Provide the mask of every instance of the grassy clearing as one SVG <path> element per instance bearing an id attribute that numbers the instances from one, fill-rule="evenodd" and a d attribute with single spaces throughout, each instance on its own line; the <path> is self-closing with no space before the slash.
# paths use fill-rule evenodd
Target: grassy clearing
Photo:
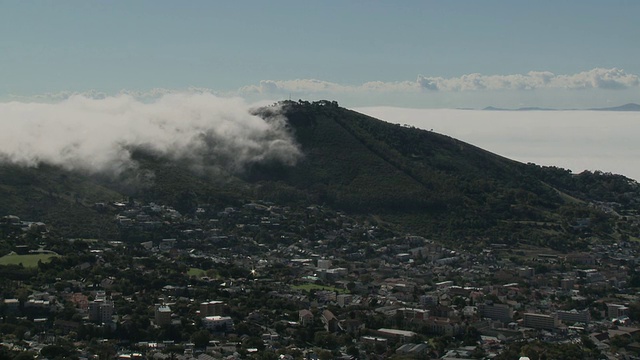
<path id="1" fill-rule="evenodd" d="M 206 271 L 202 269 L 196 268 L 190 268 L 187 273 L 188 277 L 189 276 L 201 277 L 206 275 Z"/>
<path id="2" fill-rule="evenodd" d="M 348 294 L 349 292 L 348 290 L 334 287 L 309 283 L 305 284 L 292 286 L 292 289 L 305 291 L 308 292 L 312 290 L 324 290 L 333 291 L 337 292 L 341 294 Z"/>
<path id="3" fill-rule="evenodd" d="M 38 262 L 41 261 L 44 263 L 49 262 L 51 258 L 59 256 L 54 254 L 36 254 L 20 255 L 13 253 L 0 257 L 0 265 L 15 265 L 22 264 L 26 268 L 32 268 L 37 267 Z"/>
<path id="4" fill-rule="evenodd" d="M 191 268 L 186 272 L 189 277 L 193 276 L 198 278 L 207 277 L 214 279 L 220 279 L 220 277 L 217 273 L 217 272 L 209 270 L 209 271 L 198 268 Z"/>

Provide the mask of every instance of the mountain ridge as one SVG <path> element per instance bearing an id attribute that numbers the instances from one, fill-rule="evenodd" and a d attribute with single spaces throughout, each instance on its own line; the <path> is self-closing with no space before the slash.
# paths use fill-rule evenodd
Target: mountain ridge
<path id="1" fill-rule="evenodd" d="M 389 217 L 417 217 L 428 214 L 430 219 L 414 219 L 405 223 L 422 223 L 415 227 L 444 236 L 504 236 L 507 227 L 526 221 L 546 219 L 555 224 L 558 237 L 564 236 L 566 228 L 572 220 L 568 214 L 575 204 L 568 204 L 563 200 L 571 197 L 597 201 L 626 200 L 606 193 L 597 182 L 621 183 L 616 186 L 637 192 L 637 183 L 623 176 L 597 172 L 574 175 L 563 169 L 519 163 L 447 136 L 428 131 L 390 124 L 328 103 L 289 102 L 286 116 L 299 120 L 291 122 L 294 132 L 305 148 L 313 150 L 317 146 L 312 137 L 300 137 L 300 133 L 309 131 L 308 126 L 319 128 L 323 124 L 336 124 L 374 155 L 398 169 L 421 186 L 408 188 L 395 194 L 395 198 L 407 205 L 403 207 L 378 195 L 373 196 L 374 205 L 359 197 L 361 187 L 346 184 L 322 183 L 328 195 L 323 198 L 338 200 L 331 204 L 346 207 L 353 211 L 386 212 Z M 295 187 L 302 185 L 284 176 L 276 176 L 273 180 L 282 181 Z M 445 220 L 451 225 L 447 231 L 437 231 Z M 304 169 L 296 168 L 296 177 L 303 177 Z M 305 184 L 314 183 L 314 176 L 307 176 Z M 396 180 L 386 180 L 392 183 L 402 183 L 401 179 L 389 174 Z M 335 154 L 334 158 L 344 161 L 344 154 Z M 361 163 L 355 158 L 349 158 L 349 163 Z M 350 202 L 340 202 L 347 196 L 352 197 Z M 313 186 L 305 186 L 304 189 L 313 192 Z M 397 209 L 397 213 L 389 214 L 389 209 Z M 306 159 L 320 164 L 319 159 Z M 458 231 L 461 227 L 472 231 Z M 370 176 L 368 183 L 375 183 Z"/>
<path id="2" fill-rule="evenodd" d="M 224 173 L 207 163 L 195 164 L 169 159 L 141 148 L 131 150 L 138 168 L 118 178 L 83 174 L 45 165 L 33 169 L 7 164 L 0 166 L 0 194 L 5 200 L 0 208 L 5 213 L 31 217 L 38 216 L 62 229 L 65 236 L 122 237 L 113 220 L 92 207 L 94 202 L 118 199 L 126 197 L 171 205 L 186 215 L 193 214 L 198 206 L 219 209 L 255 198 L 280 204 L 320 204 L 358 216 L 378 218 L 402 231 L 460 244 L 495 242 L 515 244 L 527 243 L 559 249 L 584 247 L 590 238 L 607 241 L 640 236 L 634 222 L 640 206 L 640 188 L 636 182 L 623 176 L 599 172 L 574 174 L 565 169 L 520 163 L 442 134 L 389 123 L 343 108 L 330 101 L 306 102 L 283 101 L 277 106 L 254 110 L 267 121 L 278 116 L 286 116 L 288 128 L 304 155 L 293 167 L 274 161 L 257 162 L 236 174 Z M 589 218 L 588 227 L 574 225 L 583 222 Z"/>
<path id="3" fill-rule="evenodd" d="M 632 103 L 628 103 L 623 105 L 611 107 L 598 108 L 578 109 L 560 109 L 537 107 L 523 107 L 514 109 L 494 107 L 495 106 L 487 106 L 481 110 L 488 111 L 640 111 L 640 104 Z"/>

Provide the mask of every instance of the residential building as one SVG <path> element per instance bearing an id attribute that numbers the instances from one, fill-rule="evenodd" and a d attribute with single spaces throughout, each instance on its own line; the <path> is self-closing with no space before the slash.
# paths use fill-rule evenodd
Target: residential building
<path id="1" fill-rule="evenodd" d="M 629 309 L 627 306 L 619 304 L 607 304 L 607 315 L 609 319 L 615 319 L 624 316 L 628 316 L 629 314 Z"/>
<path id="2" fill-rule="evenodd" d="M 163 305 L 157 305 L 155 311 L 155 318 L 154 316 L 156 326 L 163 326 L 171 324 L 171 310 L 169 306 Z"/>
<path id="3" fill-rule="evenodd" d="M 528 328 L 539 329 L 552 330 L 556 328 L 558 324 L 558 320 L 556 314 L 549 315 L 533 313 L 523 313 L 523 326 Z"/>
<path id="4" fill-rule="evenodd" d="M 507 323 L 511 321 L 513 316 L 512 311 L 509 305 L 505 304 L 497 304 L 490 302 L 486 302 L 486 303 L 478 305 L 478 312 L 481 317 L 500 321 L 504 323 Z"/>
<path id="5" fill-rule="evenodd" d="M 4 304 L 5 314 L 14 314 L 18 312 L 20 303 L 18 299 L 4 299 Z"/>
<path id="6" fill-rule="evenodd" d="M 312 323 L 314 318 L 313 314 L 310 310 L 304 309 L 299 311 L 299 322 L 302 326 L 306 326 Z"/>
<path id="7" fill-rule="evenodd" d="M 110 301 L 103 298 L 100 298 L 89 302 L 88 310 L 89 316 L 89 321 L 103 323 L 107 324 L 112 322 L 112 318 L 114 311 L 114 304 Z"/>
<path id="8" fill-rule="evenodd" d="M 568 311 L 557 311 L 557 315 L 558 319 L 566 323 L 589 323 L 591 319 L 589 310 L 585 309 L 580 311 L 575 309 Z"/>
<path id="9" fill-rule="evenodd" d="M 324 325 L 325 330 L 329 332 L 336 332 L 339 328 L 339 322 L 338 320 L 330 310 L 324 310 L 321 318 Z"/>
<path id="10" fill-rule="evenodd" d="M 339 294 L 341 295 L 337 295 L 336 299 L 338 304 L 338 306 L 343 307 L 350 305 L 353 299 L 353 296 L 349 294 Z"/>
<path id="11" fill-rule="evenodd" d="M 199 308 L 201 317 L 214 316 L 223 316 L 224 306 L 225 305 L 223 301 L 209 301 L 201 303 Z"/>
<path id="12" fill-rule="evenodd" d="M 202 319 L 202 323 L 205 328 L 209 330 L 218 331 L 231 331 L 234 327 L 234 323 L 231 317 L 225 316 L 208 316 Z"/>

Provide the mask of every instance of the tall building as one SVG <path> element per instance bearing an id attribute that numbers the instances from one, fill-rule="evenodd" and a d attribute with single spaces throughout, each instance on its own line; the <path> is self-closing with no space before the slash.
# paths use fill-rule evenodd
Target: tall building
<path id="1" fill-rule="evenodd" d="M 200 304 L 200 309 L 199 307 L 201 317 L 214 316 L 223 316 L 224 306 L 225 305 L 223 301 L 207 301 L 209 302 L 204 302 Z"/>
<path id="2" fill-rule="evenodd" d="M 157 326 L 162 326 L 171 324 L 171 310 L 169 306 L 163 305 L 157 305 L 155 310 L 155 314 L 154 318 L 156 327 Z"/>
<path id="3" fill-rule="evenodd" d="M 89 302 L 88 310 L 89 316 L 89 321 L 103 323 L 108 324 L 112 322 L 112 318 L 114 311 L 114 305 L 111 301 L 101 298 Z"/>

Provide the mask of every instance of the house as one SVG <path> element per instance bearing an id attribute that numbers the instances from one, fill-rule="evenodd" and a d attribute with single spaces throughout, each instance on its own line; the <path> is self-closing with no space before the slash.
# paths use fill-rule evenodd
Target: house
<path id="1" fill-rule="evenodd" d="M 161 251 L 167 251 L 174 248 L 176 244 L 176 239 L 163 239 L 160 243 L 159 247 Z"/>
<path id="2" fill-rule="evenodd" d="M 325 330 L 329 332 L 336 332 L 339 328 L 339 322 L 338 320 L 330 310 L 324 310 L 321 318 L 324 325 Z"/>
<path id="3" fill-rule="evenodd" d="M 341 295 L 337 295 L 336 299 L 337 299 L 338 306 L 343 307 L 347 306 L 351 304 L 353 300 L 353 296 L 350 294 L 339 294 Z"/>
<path id="4" fill-rule="evenodd" d="M 396 338 L 403 340 L 405 340 L 413 338 L 417 335 L 415 332 L 403 330 L 385 328 L 381 328 L 374 332 L 383 337 Z"/>
<path id="5" fill-rule="evenodd" d="M 64 320 L 60 319 L 56 319 L 54 323 L 55 328 L 60 330 L 63 334 L 67 334 L 73 331 L 77 332 L 80 328 L 81 324 L 78 322 Z"/>
<path id="6" fill-rule="evenodd" d="M 299 311 L 299 321 L 300 325 L 305 326 L 306 326 L 312 323 L 314 317 L 312 312 L 306 309 L 304 309 Z"/>
<path id="7" fill-rule="evenodd" d="M 18 299 L 4 299 L 4 306 L 5 314 L 14 314 L 18 313 L 20 303 Z"/>
<path id="8" fill-rule="evenodd" d="M 361 330 L 365 329 L 365 324 L 361 321 L 357 319 L 347 319 L 341 324 L 342 330 L 343 328 L 345 332 L 352 334 L 358 333 Z"/>
<path id="9" fill-rule="evenodd" d="M 397 309 L 397 312 L 401 313 L 401 314 L 404 319 L 411 320 L 422 320 L 426 318 L 428 316 L 429 312 L 427 310 L 411 308 L 404 307 L 406 308 L 401 308 Z"/>
<path id="10" fill-rule="evenodd" d="M 425 327 L 429 333 L 441 335 L 452 336 L 456 336 L 461 334 L 464 332 L 464 328 L 458 323 L 447 318 L 430 317 L 424 321 Z"/>
<path id="11" fill-rule="evenodd" d="M 400 346 L 400 347 L 396 349 L 396 354 L 402 355 L 409 354 L 423 354 L 427 352 L 429 348 L 427 344 L 423 343 L 418 344 L 412 343 L 407 343 Z"/>
<path id="12" fill-rule="evenodd" d="M 81 293 L 73 293 L 68 295 L 68 300 L 74 304 L 76 308 L 82 311 L 83 312 L 87 311 L 87 310 L 89 306 L 89 301 L 87 296 Z"/>

